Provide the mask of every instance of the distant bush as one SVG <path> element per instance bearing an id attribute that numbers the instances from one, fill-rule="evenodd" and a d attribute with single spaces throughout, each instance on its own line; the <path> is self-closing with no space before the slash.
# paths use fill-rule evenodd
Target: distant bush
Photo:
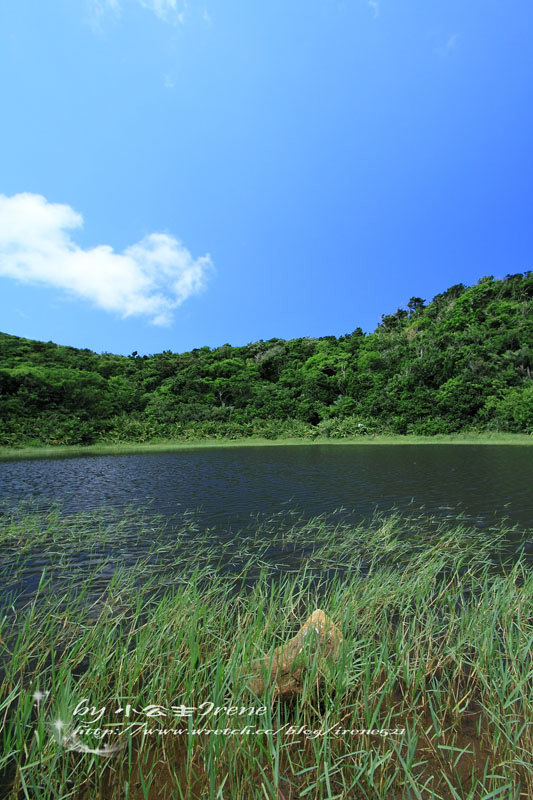
<path id="1" fill-rule="evenodd" d="M 482 411 L 480 417 L 488 430 L 533 433 L 533 384 L 510 389 L 501 395 L 488 398 Z"/>
<path id="2" fill-rule="evenodd" d="M 316 427 L 317 435 L 328 438 L 349 438 L 368 435 L 376 433 L 376 426 L 369 422 L 358 417 L 346 417 L 339 419 L 334 418 L 321 421 Z"/>

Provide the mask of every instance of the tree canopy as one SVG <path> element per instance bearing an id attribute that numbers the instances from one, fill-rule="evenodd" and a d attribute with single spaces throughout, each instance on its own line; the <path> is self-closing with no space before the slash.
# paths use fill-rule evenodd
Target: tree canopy
<path id="1" fill-rule="evenodd" d="M 148 356 L 117 356 L 0 334 L 0 444 L 14 446 L 32 444 L 81 444 L 99 441 L 130 441 L 160 438 L 328 436 L 341 437 L 379 432 L 433 434 L 470 430 L 490 430 L 533 433 L 533 275 L 528 271 L 496 280 L 489 275 L 470 288 L 459 283 L 426 303 L 421 297 L 412 297 L 405 308 L 383 316 L 375 332 L 365 335 L 359 327 L 344 336 L 261 341 L 240 347 L 227 344 L 215 349 L 204 347 L 185 353 L 166 352 Z"/>

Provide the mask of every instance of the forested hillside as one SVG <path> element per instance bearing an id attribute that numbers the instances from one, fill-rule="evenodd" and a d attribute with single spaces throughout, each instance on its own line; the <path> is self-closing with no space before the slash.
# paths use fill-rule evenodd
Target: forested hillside
<path id="1" fill-rule="evenodd" d="M 0 334 L 0 445 L 89 443 L 97 441 L 132 441 L 158 438 L 327 436 L 344 437 L 378 432 L 432 434 L 470 430 L 533 432 L 533 275 L 529 272 L 496 280 L 487 276 L 472 287 L 456 284 L 427 303 L 413 297 L 406 308 L 384 316 L 374 333 L 365 335 L 359 327 L 345 336 L 261 341 L 241 347 L 225 345 L 215 349 L 204 347 L 179 355 L 169 350 L 153 356 L 103 354 Z"/>

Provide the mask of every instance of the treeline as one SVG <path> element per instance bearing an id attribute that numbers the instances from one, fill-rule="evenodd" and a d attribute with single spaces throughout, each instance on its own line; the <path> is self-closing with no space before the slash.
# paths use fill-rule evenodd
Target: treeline
<path id="1" fill-rule="evenodd" d="M 360 327 L 345 336 L 261 341 L 237 348 L 227 344 L 215 349 L 204 347 L 180 355 L 169 350 L 153 356 L 103 354 L 0 334 L 0 444 L 13 446 L 39 444 L 84 444 L 100 441 L 134 441 L 156 439 L 314 436 L 343 437 L 383 432 L 429 435 L 467 430 L 533 432 L 533 275 L 529 272 L 496 280 L 486 276 L 472 287 L 456 284 L 427 303 L 416 296 L 393 314 L 384 315 L 375 332 L 365 335 Z"/>

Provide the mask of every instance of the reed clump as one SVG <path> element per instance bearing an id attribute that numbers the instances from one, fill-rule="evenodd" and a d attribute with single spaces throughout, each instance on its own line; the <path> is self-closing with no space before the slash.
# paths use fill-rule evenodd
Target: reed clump
<path id="1" fill-rule="evenodd" d="M 275 519 L 225 541 L 195 527 L 194 520 L 170 528 L 154 516 L 95 517 L 20 509 L 3 515 L 0 530 L 5 589 L 0 620 L 0 645 L 3 649 L 0 695 L 0 796 L 15 800 L 209 799 L 382 798 L 481 800 L 533 798 L 532 575 L 524 552 L 513 552 L 505 529 L 487 532 L 410 522 L 398 516 L 378 517 L 370 524 L 355 526 L 325 517 L 282 525 Z M 342 633 L 342 645 L 335 659 L 312 659 L 302 671 L 302 690 L 286 701 L 266 675 L 259 693 L 252 691 L 247 677 L 258 658 L 267 662 L 317 607 L 323 610 Z M 41 552 L 41 573 L 37 582 L 36 552 Z M 147 544 L 140 556 L 133 542 Z"/>

